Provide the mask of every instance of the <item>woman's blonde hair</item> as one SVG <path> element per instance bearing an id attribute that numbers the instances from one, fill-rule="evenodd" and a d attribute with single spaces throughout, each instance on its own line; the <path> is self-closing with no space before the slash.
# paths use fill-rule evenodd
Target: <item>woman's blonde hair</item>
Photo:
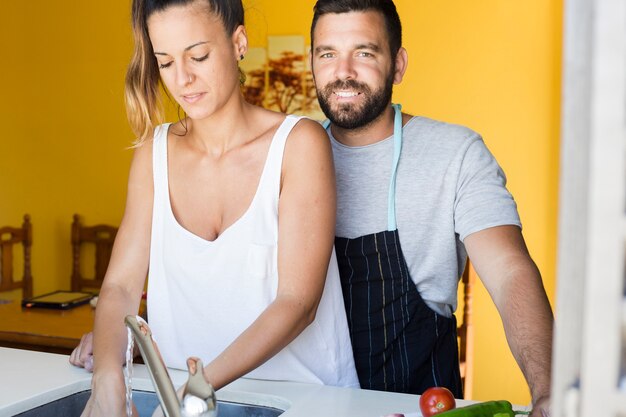
<path id="1" fill-rule="evenodd" d="M 125 97 L 127 116 L 132 130 L 136 136 L 135 147 L 151 138 L 155 127 L 163 122 L 163 108 L 160 90 L 162 86 L 157 62 L 148 33 L 147 20 L 153 13 L 162 11 L 172 6 L 182 6 L 198 2 L 206 3 L 208 11 L 219 17 L 223 23 L 227 33 L 233 34 L 237 27 L 244 24 L 244 12 L 241 0 L 132 0 L 132 28 L 134 40 L 134 51 L 126 74 L 125 87 Z"/>

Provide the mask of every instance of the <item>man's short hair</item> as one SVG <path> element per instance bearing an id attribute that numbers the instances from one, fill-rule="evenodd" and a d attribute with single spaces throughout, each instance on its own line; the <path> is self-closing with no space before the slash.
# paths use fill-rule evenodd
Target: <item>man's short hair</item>
<path id="1" fill-rule="evenodd" d="M 391 55 L 392 59 L 396 56 L 402 44 L 402 31 L 400 19 L 395 6 L 392 0 L 318 0 L 314 7 L 314 14 L 311 26 L 311 44 L 314 45 L 314 30 L 318 20 L 322 15 L 333 13 L 339 14 L 357 11 L 377 11 L 384 17 Z"/>

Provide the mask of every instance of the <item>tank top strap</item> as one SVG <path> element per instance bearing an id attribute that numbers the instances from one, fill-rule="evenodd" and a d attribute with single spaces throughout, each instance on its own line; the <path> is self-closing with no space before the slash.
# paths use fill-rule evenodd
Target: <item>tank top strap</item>
<path id="1" fill-rule="evenodd" d="M 154 132 L 153 143 L 153 153 L 152 157 L 153 163 L 153 171 L 154 193 L 155 202 L 162 199 L 164 193 L 168 194 L 168 173 L 167 169 L 168 157 L 167 153 L 168 133 L 170 122 L 156 127 Z"/>
<path id="2" fill-rule="evenodd" d="M 272 199 L 277 208 L 280 186 L 280 179 L 282 168 L 282 164 L 287 137 L 288 137 L 293 128 L 305 116 L 288 115 L 276 131 L 271 142 L 262 176 L 260 180 L 257 196 L 266 196 Z"/>

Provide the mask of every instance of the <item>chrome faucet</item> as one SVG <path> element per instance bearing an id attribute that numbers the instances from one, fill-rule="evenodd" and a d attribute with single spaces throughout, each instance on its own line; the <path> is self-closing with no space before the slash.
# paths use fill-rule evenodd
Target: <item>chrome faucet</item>
<path id="1" fill-rule="evenodd" d="M 151 378 L 155 387 L 156 393 L 166 417 L 217 417 L 217 412 L 214 388 L 205 380 L 202 373 L 203 365 L 201 359 L 192 357 L 187 359 L 187 364 L 189 372 L 189 378 L 183 392 L 182 402 L 178 399 L 177 394 L 152 335 L 151 331 L 146 321 L 139 316 L 128 315 L 125 319 L 126 326 L 131 330 L 145 364 L 146 364 Z"/>

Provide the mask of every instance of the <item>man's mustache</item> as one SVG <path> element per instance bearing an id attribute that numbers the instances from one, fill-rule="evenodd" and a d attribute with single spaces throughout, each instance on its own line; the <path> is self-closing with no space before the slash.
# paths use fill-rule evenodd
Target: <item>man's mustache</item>
<path id="1" fill-rule="evenodd" d="M 337 80 L 329 84 L 324 87 L 324 93 L 329 96 L 333 91 L 340 90 L 357 90 L 368 93 L 370 88 L 365 84 L 359 82 L 355 80 L 350 79 L 348 80 Z"/>

